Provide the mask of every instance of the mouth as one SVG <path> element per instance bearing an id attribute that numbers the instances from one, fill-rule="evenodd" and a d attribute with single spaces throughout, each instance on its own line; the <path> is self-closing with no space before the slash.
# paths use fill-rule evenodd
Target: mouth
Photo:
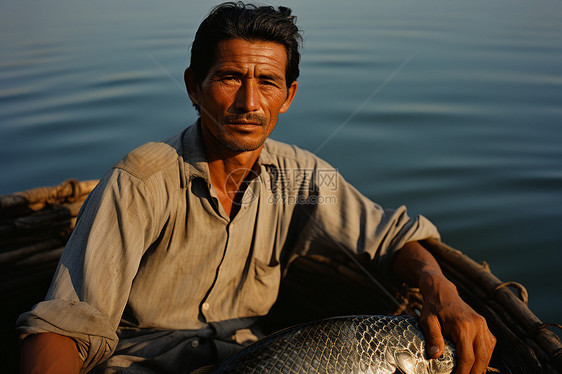
<path id="1" fill-rule="evenodd" d="M 225 123 L 228 125 L 245 126 L 262 126 L 262 124 L 258 122 L 254 122 L 238 121 L 230 121 Z"/>
<path id="2" fill-rule="evenodd" d="M 263 127 L 262 123 L 250 122 L 225 122 L 226 130 L 234 133 L 247 134 L 247 135 L 257 133 L 255 132 L 260 131 Z"/>
<path id="3" fill-rule="evenodd" d="M 266 119 L 261 116 L 257 115 L 227 115 L 223 120 L 224 125 L 236 126 L 237 128 L 243 128 L 265 127 L 266 123 L 267 123 Z"/>

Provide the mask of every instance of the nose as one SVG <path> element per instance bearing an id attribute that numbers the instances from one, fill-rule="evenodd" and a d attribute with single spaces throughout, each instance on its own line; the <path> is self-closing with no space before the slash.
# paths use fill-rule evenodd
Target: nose
<path id="1" fill-rule="evenodd" d="M 259 108 L 259 94 L 257 85 L 254 79 L 248 79 L 244 80 L 237 90 L 235 99 L 234 104 L 235 109 L 239 112 L 248 112 L 257 111 Z"/>

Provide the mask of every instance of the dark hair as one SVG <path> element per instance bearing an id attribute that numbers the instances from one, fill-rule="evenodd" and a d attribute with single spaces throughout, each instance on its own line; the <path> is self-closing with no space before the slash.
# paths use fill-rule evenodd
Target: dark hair
<path id="1" fill-rule="evenodd" d="M 226 2 L 215 7 L 203 21 L 197 30 L 191 50 L 191 59 L 190 64 L 196 84 L 200 85 L 205 78 L 216 57 L 217 47 L 220 41 L 235 39 L 255 40 L 276 42 L 284 46 L 287 54 L 286 79 L 287 87 L 299 77 L 299 70 L 300 54 L 298 50 L 302 37 L 296 24 L 296 17 L 291 15 L 291 9 L 284 7 L 275 8 L 270 6 L 258 6 L 241 2 Z"/>

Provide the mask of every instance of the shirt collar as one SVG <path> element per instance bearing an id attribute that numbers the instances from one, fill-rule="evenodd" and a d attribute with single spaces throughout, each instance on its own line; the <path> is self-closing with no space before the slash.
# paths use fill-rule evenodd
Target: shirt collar
<path id="1" fill-rule="evenodd" d="M 184 132 L 182 141 L 183 145 L 183 153 L 185 176 L 188 183 L 195 178 L 198 177 L 205 179 L 210 184 L 210 177 L 207 158 L 206 159 L 205 151 L 201 134 L 200 122 L 199 119 L 196 123 L 188 127 Z"/>
<path id="2" fill-rule="evenodd" d="M 265 142 L 259 157 L 257 161 L 258 165 L 278 165 L 275 161 L 275 159 L 272 155 L 270 151 L 270 142 L 268 138 Z"/>
<path id="3" fill-rule="evenodd" d="M 184 132 L 182 141 L 183 147 L 184 171 L 187 184 L 195 178 L 199 177 L 204 179 L 209 183 L 211 183 L 209 169 L 202 137 L 200 118 L 195 123 L 187 128 Z M 276 165 L 275 160 L 269 150 L 270 146 L 267 139 L 257 161 L 258 166 L 261 165 Z"/>

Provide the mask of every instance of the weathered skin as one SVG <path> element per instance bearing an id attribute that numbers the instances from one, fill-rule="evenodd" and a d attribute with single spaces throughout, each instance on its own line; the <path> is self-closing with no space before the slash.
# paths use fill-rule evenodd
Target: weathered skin
<path id="1" fill-rule="evenodd" d="M 213 373 L 364 373 L 393 374 L 397 369 L 406 374 L 452 373 L 454 365 L 454 348 L 450 342 L 446 342 L 445 351 L 439 359 L 426 360 L 424 337 L 415 319 L 407 316 L 349 316 L 334 318 L 308 323 L 283 330 L 251 345 L 223 363 Z"/>

